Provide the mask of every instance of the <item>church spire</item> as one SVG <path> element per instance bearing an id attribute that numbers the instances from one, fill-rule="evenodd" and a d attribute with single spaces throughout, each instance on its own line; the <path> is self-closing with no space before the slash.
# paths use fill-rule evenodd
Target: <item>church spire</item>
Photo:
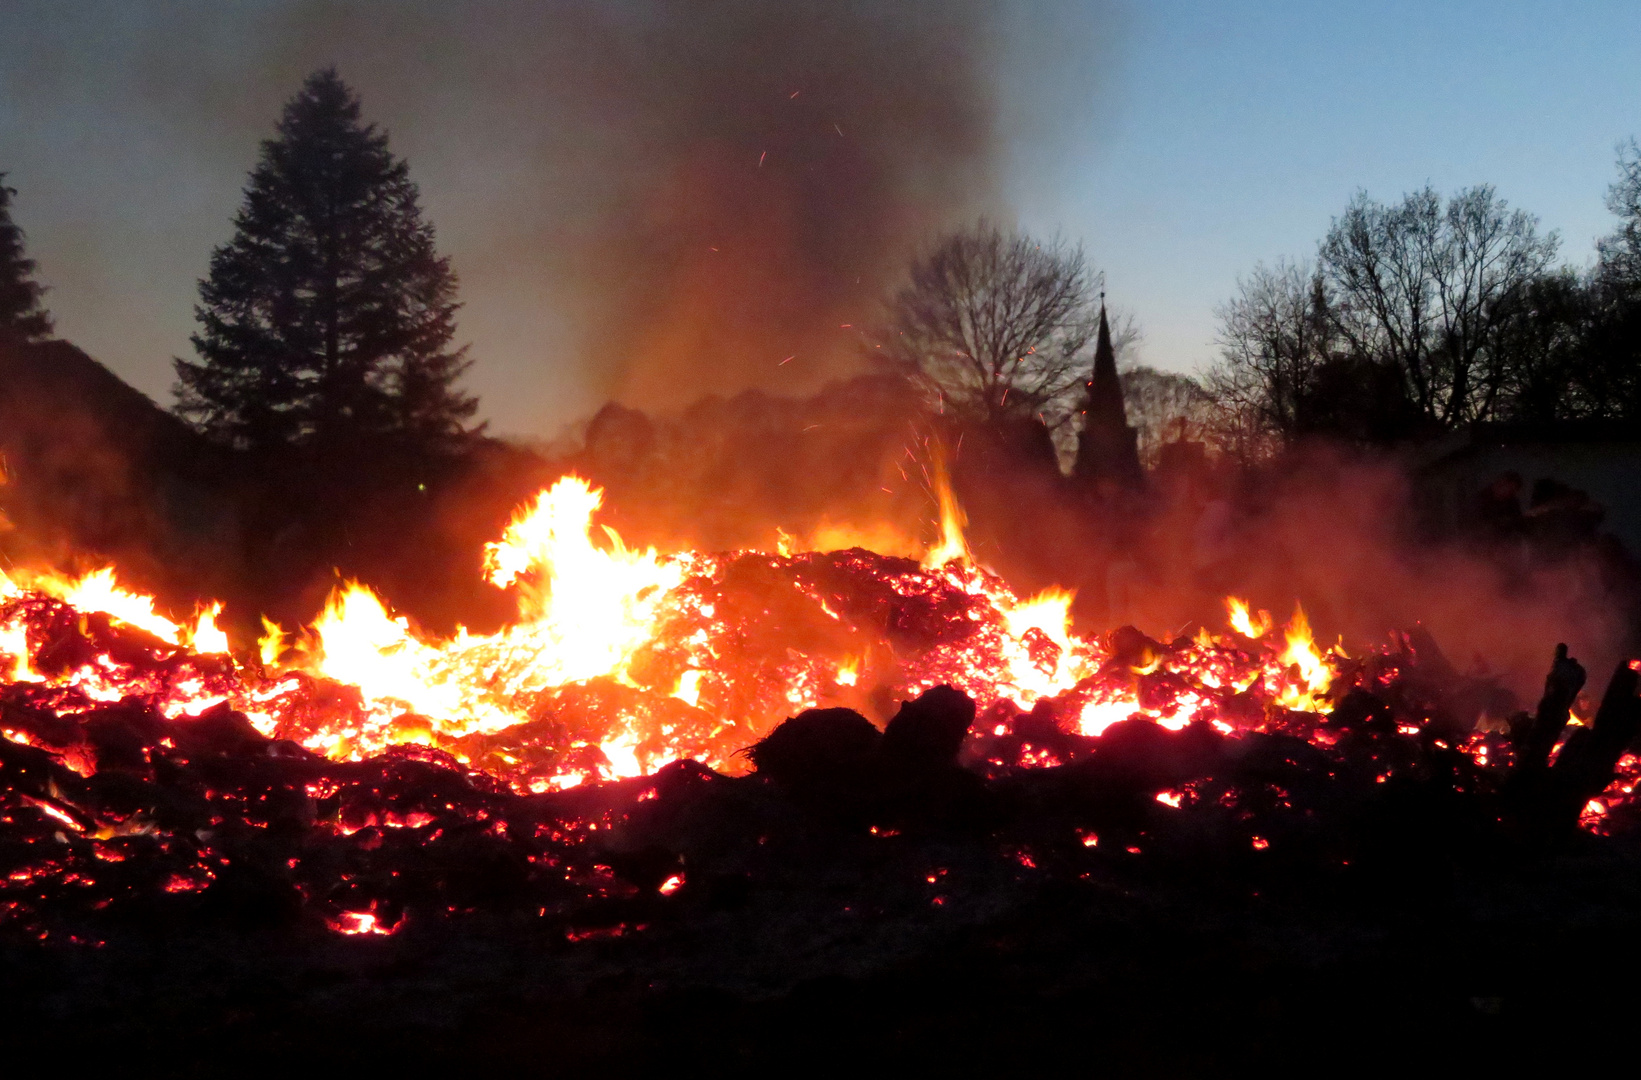
<path id="1" fill-rule="evenodd" d="M 1126 413 L 1111 340 L 1106 308 L 1102 297 L 1092 378 L 1088 385 L 1087 415 L 1091 422 L 1098 416 L 1098 423 L 1113 423 L 1126 427 Z"/>
<path id="2" fill-rule="evenodd" d="M 1103 291 L 1092 375 L 1088 385 L 1088 394 L 1072 477 L 1082 485 L 1093 489 L 1103 480 L 1128 488 L 1138 487 L 1143 480 L 1137 453 L 1137 432 L 1128 425 L 1121 384 L 1116 365 Z"/>

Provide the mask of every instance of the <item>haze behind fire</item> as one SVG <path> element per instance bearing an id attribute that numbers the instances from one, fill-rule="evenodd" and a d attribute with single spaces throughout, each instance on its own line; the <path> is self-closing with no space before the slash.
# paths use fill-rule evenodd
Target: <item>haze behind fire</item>
<path id="1" fill-rule="evenodd" d="M 227 239 L 246 176 L 283 103 L 313 68 L 334 62 L 411 165 L 429 217 L 463 281 L 462 339 L 473 343 L 472 385 L 499 432 L 541 435 L 588 415 L 612 395 L 652 411 L 751 386 L 801 396 L 858 362 L 858 327 L 913 243 L 932 230 L 986 210 L 1007 217 L 1019 173 L 1037 170 L 1022 207 L 1035 228 L 1054 186 L 1071 201 L 1113 195 L 1112 209 L 1089 214 L 1111 238 L 1158 220 L 1159 189 L 1139 178 L 1113 189 L 1109 161 L 1083 160 L 1094 180 L 1022 151 L 1022 140 L 1072 140 L 1096 158 L 1124 131 L 1086 109 L 1108 79 L 1125 24 L 1100 4 L 729 2 L 362 4 L 272 0 L 240 4 L 112 2 L 20 3 L 0 11 L 0 154 L 63 334 L 165 405 L 170 402 L 170 356 L 187 353 L 196 285 L 212 247 Z M 1365 639 L 1424 617 L 1462 663 L 1478 651 L 1531 687 L 1548 643 L 1565 638 L 1588 660 L 1616 653 L 1619 634 L 1586 567 L 1514 593 L 1469 559 L 1411 549 L 1383 524 L 1394 483 L 1331 480 L 1325 504 L 1311 491 L 1281 501 L 1249 534 L 1241 588 L 1282 617 L 1292 598 L 1312 604 L 1321 630 Z M 796 472 L 768 439 L 736 458 L 739 485 L 714 477 L 709 492 L 821 484 Z M 1248 260 L 1301 250 L 1356 183 L 1382 180 L 1369 171 L 1306 187 L 1323 208 L 1298 238 L 1274 231 Z M 1164 584 L 1158 601 L 1128 614 L 1154 633 L 1211 613 L 1212 595 L 1183 611 Z M 1115 297 L 1138 306 L 1153 342 L 1169 340 L 1132 273 Z M 1104 567 L 1078 567 L 1081 544 L 1061 557 L 1093 599 L 1104 591 Z M 1230 257 L 1204 224 L 1180 266 Z M 1151 289 L 1184 303 L 1196 281 L 1184 274 Z M 1176 191 L 1167 205 L 1207 213 L 1213 202 Z M 764 526 L 783 523 L 751 499 L 737 510 Z M 1144 179 L 1157 164 L 1131 156 L 1124 174 Z M 1226 145 L 1202 164 L 1223 181 Z M 1580 187 L 1597 208 L 1605 173 Z M 1011 492 L 1011 512 L 1047 512 Z M 842 452 L 828 459 L 838 476 L 852 475 Z M 1237 80 L 1220 68 L 1219 101 Z M 1202 46 L 1236 68 L 1224 47 Z"/>
<path id="2" fill-rule="evenodd" d="M 227 7 L 212 3 L 16 3 L 0 18 L 7 170 L 62 333 L 168 406 L 171 356 L 188 353 L 195 288 L 212 247 L 227 240 L 246 174 L 286 100 L 309 71 L 334 62 L 410 164 L 427 212 L 462 281 L 461 339 L 473 344 L 470 383 L 498 432 L 546 435 L 613 396 L 640 407 L 671 406 L 752 386 L 802 393 L 859 365 L 859 328 L 917 240 L 980 212 L 999 212 L 996 72 L 1003 61 L 1004 6 L 968 0 L 624 3 L 334 3 L 321 0 L 270 0 Z"/>

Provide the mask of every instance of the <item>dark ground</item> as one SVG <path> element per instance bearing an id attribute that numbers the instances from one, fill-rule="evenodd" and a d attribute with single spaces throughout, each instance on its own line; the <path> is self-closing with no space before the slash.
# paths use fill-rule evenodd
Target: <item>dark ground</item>
<path id="1" fill-rule="evenodd" d="M 406 924 L 394 937 L 343 937 L 310 924 L 268 926 L 225 905 L 183 907 L 154 922 L 111 927 L 106 946 L 7 943 L 2 954 L 6 1045 L 174 1075 L 216 1073 L 230 1061 L 294 1067 L 517 1068 L 548 1075 L 928 1069 L 962 1074 L 1066 1065 L 1093 1074 L 1203 1076 L 1270 1066 L 1338 1074 L 1373 1068 L 1556 1069 L 1624 1050 L 1637 1002 L 1633 976 L 1641 956 L 1641 850 L 1634 842 L 1580 836 L 1559 853 L 1422 851 L 1357 872 L 1302 865 L 1198 865 L 1172 854 L 1061 850 L 1031 868 L 997 855 L 995 837 L 862 837 L 811 848 L 744 890 L 710 882 L 639 902 L 648 926 L 621 936 L 568 940 L 561 924 L 521 912 Z"/>

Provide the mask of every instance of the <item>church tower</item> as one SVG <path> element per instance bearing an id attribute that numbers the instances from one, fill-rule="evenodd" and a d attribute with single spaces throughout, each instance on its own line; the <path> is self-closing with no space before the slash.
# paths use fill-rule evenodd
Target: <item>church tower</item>
<path id="1" fill-rule="evenodd" d="M 1127 422 L 1121 384 L 1117 371 L 1103 295 L 1094 362 L 1072 476 L 1077 486 L 1086 490 L 1095 490 L 1112 484 L 1123 489 L 1137 489 L 1144 482 L 1137 452 L 1137 433 Z"/>

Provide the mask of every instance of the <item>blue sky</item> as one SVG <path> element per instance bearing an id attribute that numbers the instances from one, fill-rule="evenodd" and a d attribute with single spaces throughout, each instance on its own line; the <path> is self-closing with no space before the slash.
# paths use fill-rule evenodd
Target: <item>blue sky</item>
<path id="1" fill-rule="evenodd" d="M 1261 260 L 1307 255 L 1357 188 L 1385 202 L 1428 182 L 1445 192 L 1484 182 L 1561 234 L 1563 258 L 1581 265 L 1613 222 L 1604 205 L 1618 141 L 1641 133 L 1641 3 L 1206 3 L 1160 2 L 1126 4 L 1115 18 L 1083 7 L 1066 20 L 1085 44 L 1103 38 L 1104 72 L 1088 73 L 1078 100 L 1015 83 L 1016 109 L 1030 112 L 1063 100 L 1073 122 L 1051 138 L 1037 131 L 1017 144 L 1010 161 L 1010 192 L 1026 227 L 1083 238 L 1094 261 L 1107 271 L 1111 300 L 1134 311 L 1146 335 L 1141 358 L 1156 366 L 1186 370 L 1213 359 L 1214 307 L 1234 294 L 1236 277 Z"/>
<path id="2" fill-rule="evenodd" d="M 1641 3 L 1302 3 L 1015 0 L 993 76 L 999 89 L 1004 199 L 1026 229 L 1079 239 L 1108 278 L 1111 302 L 1133 313 L 1144 333 L 1140 361 L 1186 371 L 1213 360 L 1214 312 L 1256 262 L 1307 254 L 1357 188 L 1386 201 L 1429 182 L 1446 192 L 1482 181 L 1562 235 L 1564 259 L 1582 265 L 1612 222 L 1603 205 L 1618 141 L 1641 134 Z M 575 355 L 565 355 L 569 316 L 540 271 L 550 231 L 521 225 L 543 199 L 544 175 L 586 148 L 557 144 L 549 91 L 526 87 L 536 57 L 501 71 L 506 20 L 470 18 L 472 5 L 418 0 L 357 6 L 320 0 L 247 0 L 243 3 L 11 0 L 0 8 L 0 170 L 7 170 L 61 332 L 160 402 L 169 404 L 170 357 L 188 354 L 195 290 L 212 246 L 225 240 L 246 174 L 282 103 L 309 69 L 337 58 L 422 184 L 424 203 L 463 280 L 463 334 L 478 361 L 470 380 L 499 433 L 549 436 L 600 404 Z M 420 10 L 441 19 L 426 36 L 394 45 L 376 13 Z M 467 51 L 410 65 L 382 50 L 427 51 L 451 26 L 473 38 Z M 485 0 L 493 14 L 528 7 Z"/>

